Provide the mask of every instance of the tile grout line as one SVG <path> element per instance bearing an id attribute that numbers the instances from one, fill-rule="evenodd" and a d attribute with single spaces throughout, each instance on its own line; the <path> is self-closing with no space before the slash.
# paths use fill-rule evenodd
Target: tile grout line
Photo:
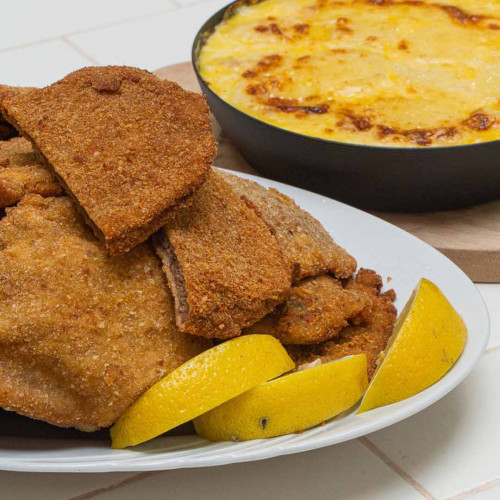
<path id="1" fill-rule="evenodd" d="M 114 21 L 104 24 L 91 27 L 86 29 L 82 29 L 56 36 L 40 39 L 14 46 L 0 49 L 0 54 L 7 52 L 25 48 L 57 40 L 64 37 L 69 37 L 82 34 L 90 33 L 101 29 L 105 29 L 130 22 L 154 17 L 159 14 L 180 10 L 187 7 L 180 7 L 178 3 L 174 0 L 171 0 L 171 7 L 166 7 L 148 14 L 140 15 L 118 21 Z"/>
<path id="2" fill-rule="evenodd" d="M 93 65 L 98 65 L 99 63 L 96 59 L 89 55 L 82 49 L 76 44 L 69 39 L 68 39 L 66 35 L 63 35 L 60 39 L 77 52 L 82 56 L 90 61 Z"/>
<path id="3" fill-rule="evenodd" d="M 166 471 L 159 470 L 161 471 L 152 471 L 142 472 L 129 477 L 117 483 L 114 483 L 108 486 L 89 491 L 85 493 L 67 498 L 66 500 L 89 500 L 96 497 L 100 495 L 119 488 L 148 478 L 159 474 Z"/>
<path id="4" fill-rule="evenodd" d="M 361 437 L 356 439 L 394 472 L 424 497 L 428 500 L 436 500 L 434 496 L 402 469 L 398 466 L 378 448 L 367 437 Z M 162 473 L 166 471 L 149 471 L 147 472 L 142 472 L 127 478 L 122 481 L 66 499 L 67 500 L 90 500 L 110 491 L 120 488 Z M 485 483 L 481 485 L 448 498 L 447 500 L 463 500 L 470 497 L 475 494 L 500 484 L 500 478 Z M 483 355 L 500 350 L 500 346 L 495 346 L 484 351 Z M 66 35 L 61 38 L 71 46 L 80 52 L 79 47 L 74 45 L 66 39 Z M 90 60 L 96 62 L 82 51 L 81 54 Z"/>
<path id="5" fill-rule="evenodd" d="M 378 448 L 367 437 L 361 437 L 356 439 L 363 445 L 386 465 L 394 472 L 398 475 L 406 482 L 415 489 L 425 498 L 428 500 L 435 500 L 434 496 L 430 494 L 427 490 L 408 474 L 402 469 L 393 462 Z"/>
<path id="6" fill-rule="evenodd" d="M 57 40 L 61 37 L 60 35 L 58 36 L 50 37 L 33 41 L 14 46 L 1 49 L 0 50 L 0 54 L 6 53 L 8 52 L 17 50 L 27 48 Z"/>
<path id="7" fill-rule="evenodd" d="M 486 482 L 481 485 L 453 496 L 448 498 L 447 500 L 460 500 L 464 499 L 469 498 L 477 493 L 487 490 L 492 487 L 500 484 L 500 478 Z"/>

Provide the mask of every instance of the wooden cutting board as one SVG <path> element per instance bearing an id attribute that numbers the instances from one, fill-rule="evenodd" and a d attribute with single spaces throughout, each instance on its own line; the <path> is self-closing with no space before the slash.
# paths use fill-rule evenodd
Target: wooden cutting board
<path id="1" fill-rule="evenodd" d="M 465 271 L 474 282 L 500 283 L 500 198 L 498 201 L 466 209 L 422 214 L 374 213 L 379 217 L 407 231 L 431 245 L 447 256 Z M 213 125 L 220 149 L 214 165 L 246 173 L 258 174 L 241 156 L 224 135 L 214 118 Z M 201 91 L 196 79 L 191 63 L 182 63 L 160 69 L 155 72 L 159 77 L 175 81 L 185 88 L 197 92 Z"/>

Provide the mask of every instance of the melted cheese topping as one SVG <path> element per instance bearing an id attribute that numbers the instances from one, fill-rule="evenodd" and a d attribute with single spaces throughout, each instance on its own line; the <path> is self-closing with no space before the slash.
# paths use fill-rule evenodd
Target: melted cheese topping
<path id="1" fill-rule="evenodd" d="M 405 147 L 418 146 L 443 146 L 483 142 L 500 139 L 500 2 L 492 0 L 454 0 L 453 5 L 426 0 L 266 0 L 256 4 L 243 4 L 217 26 L 201 50 L 199 61 L 201 75 L 216 94 L 243 112 L 276 126 L 302 134 L 348 143 Z"/>

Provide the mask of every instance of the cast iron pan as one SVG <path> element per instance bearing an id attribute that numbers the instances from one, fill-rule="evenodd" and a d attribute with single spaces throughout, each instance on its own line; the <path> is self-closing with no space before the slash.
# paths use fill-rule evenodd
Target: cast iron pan
<path id="1" fill-rule="evenodd" d="M 223 100 L 211 90 L 201 77 L 198 68 L 198 57 L 204 42 L 228 10 L 240 4 L 240 0 L 218 11 L 199 30 L 192 47 L 192 61 L 198 80 L 213 113 L 222 127 L 224 133 L 249 163 L 264 176 L 316 192 L 364 209 L 387 211 L 400 211 L 417 212 L 465 207 L 500 198 L 500 140 L 470 145 L 428 148 L 422 147 L 407 148 L 366 146 L 343 143 L 305 136 L 279 128 L 256 119 L 238 110 Z"/>

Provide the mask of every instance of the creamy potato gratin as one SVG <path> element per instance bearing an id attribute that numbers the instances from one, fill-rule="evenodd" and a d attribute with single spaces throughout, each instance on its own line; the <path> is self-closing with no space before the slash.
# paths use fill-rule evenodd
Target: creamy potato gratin
<path id="1" fill-rule="evenodd" d="M 306 135 L 350 143 L 406 147 L 417 146 L 443 146 L 483 142 L 500 139 L 500 2 L 493 0 L 454 0 L 451 4 L 428 0 L 266 0 L 259 3 L 243 3 L 232 10 L 208 37 L 200 53 L 199 66 L 202 76 L 214 92 L 227 102 L 246 113 L 273 125 Z"/>

